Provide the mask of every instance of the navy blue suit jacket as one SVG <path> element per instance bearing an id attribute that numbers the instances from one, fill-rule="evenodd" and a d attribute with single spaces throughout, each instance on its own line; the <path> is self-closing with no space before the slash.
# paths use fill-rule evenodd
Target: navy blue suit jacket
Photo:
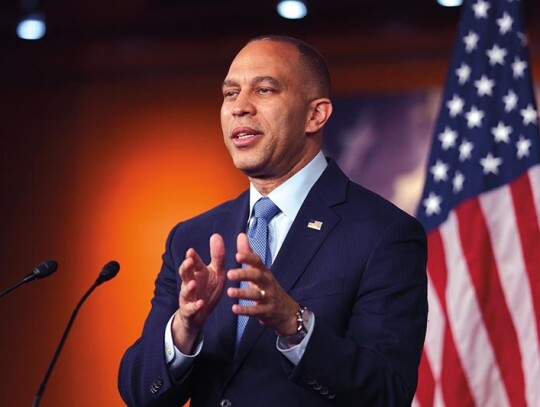
<path id="1" fill-rule="evenodd" d="M 250 320 L 238 350 L 235 354 L 236 317 L 230 309 L 234 302 L 225 295 L 205 324 L 203 348 L 186 378 L 179 384 L 169 375 L 164 356 L 164 333 L 167 322 L 177 309 L 180 284 L 178 269 L 188 248 L 193 247 L 209 263 L 209 237 L 216 232 L 223 236 L 226 246 L 226 269 L 240 267 L 235 260 L 237 234 L 245 230 L 248 217 L 249 197 L 248 192 L 201 215 L 177 225 L 169 236 L 161 270 L 157 278 L 152 306 L 140 338 L 127 351 L 122 360 L 119 378 L 120 393 L 128 406 L 180 406 L 191 397 L 191 407 L 228 405 L 237 406 L 409 406 L 417 385 L 417 371 L 425 334 L 427 314 L 426 249 L 425 232 L 417 221 L 384 199 L 349 180 L 332 161 L 307 196 L 271 268 L 278 281 L 290 296 L 313 311 L 316 319 L 314 330 L 300 363 L 295 367 L 276 348 L 276 333 L 260 325 L 257 320 Z M 320 231 L 307 226 L 311 220 L 323 222 Z"/>

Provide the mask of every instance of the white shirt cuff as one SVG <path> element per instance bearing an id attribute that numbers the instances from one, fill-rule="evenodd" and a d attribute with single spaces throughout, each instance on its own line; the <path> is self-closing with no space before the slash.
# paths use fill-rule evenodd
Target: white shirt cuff
<path id="1" fill-rule="evenodd" d="M 278 337 L 276 341 L 276 346 L 279 351 L 292 363 L 296 366 L 300 361 L 304 353 L 310 338 L 312 334 L 315 323 L 315 316 L 308 308 L 304 314 L 304 320 L 307 333 L 300 343 L 294 346 L 290 347 L 287 344 L 287 337 Z"/>
<path id="2" fill-rule="evenodd" d="M 199 354 L 202 348 L 203 342 L 202 336 L 197 338 L 194 351 L 192 355 L 184 355 L 174 344 L 172 336 L 172 322 L 176 313 L 169 319 L 166 327 L 164 336 L 165 346 L 165 359 L 168 366 L 169 372 L 173 376 L 177 378 L 188 372 L 195 359 Z"/>

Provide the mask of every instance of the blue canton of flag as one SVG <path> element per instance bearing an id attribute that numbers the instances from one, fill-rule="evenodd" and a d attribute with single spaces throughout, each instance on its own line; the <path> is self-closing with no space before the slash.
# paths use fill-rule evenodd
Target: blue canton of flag
<path id="1" fill-rule="evenodd" d="M 521 22 L 521 5 L 519 0 L 491 1 L 480 0 L 473 2 L 466 2 L 464 6 L 471 9 L 463 14 L 459 29 L 458 42 L 452 60 L 443 98 L 443 105 L 436 126 L 425 188 L 418 213 L 418 217 L 428 232 L 445 220 L 451 209 L 468 198 L 510 182 L 540 160 L 540 152 L 538 132 L 538 115 L 530 79 L 530 68 L 526 45 L 527 41 Z"/>

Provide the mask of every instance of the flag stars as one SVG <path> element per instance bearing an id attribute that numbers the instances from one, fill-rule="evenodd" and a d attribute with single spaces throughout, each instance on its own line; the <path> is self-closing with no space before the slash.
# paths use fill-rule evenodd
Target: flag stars
<path id="1" fill-rule="evenodd" d="M 527 67 L 527 63 L 525 61 L 521 60 L 516 55 L 516 57 L 511 65 L 513 73 L 513 77 L 517 79 L 524 76 L 524 72 Z"/>
<path id="2" fill-rule="evenodd" d="M 455 147 L 456 143 L 456 140 L 458 136 L 457 132 L 448 127 L 445 127 L 445 130 L 441 133 L 440 133 L 438 138 L 441 141 L 443 150 L 447 150 L 452 147 Z"/>
<path id="3" fill-rule="evenodd" d="M 501 35 L 503 35 L 507 33 L 511 30 L 513 24 L 513 20 L 511 16 L 506 12 L 504 12 L 503 16 L 500 18 L 496 20 L 499 27 L 499 31 Z"/>
<path id="4" fill-rule="evenodd" d="M 475 4 L 472 5 L 476 19 L 487 18 L 488 16 L 488 11 L 490 7 L 490 4 L 486 1 L 482 0 L 478 0 Z"/>
<path id="5" fill-rule="evenodd" d="M 458 193 L 462 191 L 465 179 L 465 177 L 460 171 L 456 171 L 456 172 L 452 181 L 454 193 Z"/>
<path id="6" fill-rule="evenodd" d="M 508 94 L 503 97 L 504 108 L 505 112 L 509 113 L 510 112 L 516 108 L 518 100 L 518 97 L 513 90 L 510 89 L 508 93 Z"/>
<path id="7" fill-rule="evenodd" d="M 466 83 L 469 80 L 471 72 L 471 69 L 467 64 L 463 63 L 461 65 L 455 72 L 458 77 L 459 84 L 462 85 Z"/>
<path id="8" fill-rule="evenodd" d="M 462 162 L 471 158 L 471 154 L 474 147 L 473 143 L 469 141 L 465 138 L 460 145 L 459 148 L 459 160 L 462 161 Z"/>
<path id="9" fill-rule="evenodd" d="M 463 109 L 465 103 L 464 100 L 457 95 L 454 95 L 452 99 L 451 100 L 447 102 L 446 106 L 448 107 L 450 116 L 453 118 L 462 113 Z"/>
<path id="10" fill-rule="evenodd" d="M 530 152 L 530 148 L 532 144 L 530 139 L 525 139 L 521 134 L 520 137 L 516 144 L 517 152 L 517 158 L 520 159 L 524 157 L 528 157 Z"/>
<path id="11" fill-rule="evenodd" d="M 526 109 L 522 109 L 521 108 L 520 113 L 523 118 L 523 125 L 533 124 L 537 124 L 538 122 L 538 117 L 537 112 L 530 103 L 527 107 Z"/>
<path id="12" fill-rule="evenodd" d="M 502 163 L 502 159 L 498 157 L 494 157 L 491 152 L 489 153 L 488 153 L 486 157 L 480 159 L 480 163 L 483 168 L 483 173 L 486 175 L 490 173 L 497 175 L 498 173 L 499 167 Z"/>
<path id="13" fill-rule="evenodd" d="M 431 216 L 434 214 L 439 214 L 441 209 L 442 198 L 434 193 L 430 192 L 427 198 L 423 200 L 423 205 L 424 205 L 426 209 L 425 214 L 426 212 L 426 216 Z"/>
<path id="14" fill-rule="evenodd" d="M 498 46 L 498 44 L 494 44 L 492 48 L 487 50 L 486 53 L 489 59 L 489 64 L 493 66 L 497 64 L 504 65 L 504 58 L 505 58 L 507 54 L 507 50 Z"/>
<path id="15" fill-rule="evenodd" d="M 483 76 L 478 80 L 474 82 L 475 86 L 477 89 L 477 93 L 479 97 L 481 97 L 487 95 L 491 96 L 492 94 L 492 90 L 495 85 L 494 81 L 490 79 L 485 75 L 481 75 Z"/>
<path id="16" fill-rule="evenodd" d="M 469 32 L 463 39 L 466 49 L 467 52 L 470 53 L 477 48 L 478 40 L 479 42 L 479 37 L 475 32 L 471 31 L 469 31 Z"/>
<path id="17" fill-rule="evenodd" d="M 436 164 L 431 167 L 430 171 L 433 175 L 435 183 L 436 182 L 443 181 L 447 181 L 448 177 L 448 172 L 449 168 L 448 164 L 445 163 L 440 160 L 437 160 Z"/>
<path id="18" fill-rule="evenodd" d="M 492 133 L 496 142 L 498 143 L 500 142 L 509 143 L 510 141 L 509 137 L 512 131 L 512 127 L 510 126 L 505 126 L 503 122 L 499 122 L 497 126 L 497 127 L 491 129 L 491 133 Z"/>
<path id="19" fill-rule="evenodd" d="M 483 111 L 479 110 L 473 105 L 470 111 L 465 114 L 465 116 L 467 120 L 467 126 L 471 129 L 475 127 L 481 127 L 482 121 L 485 115 Z"/>

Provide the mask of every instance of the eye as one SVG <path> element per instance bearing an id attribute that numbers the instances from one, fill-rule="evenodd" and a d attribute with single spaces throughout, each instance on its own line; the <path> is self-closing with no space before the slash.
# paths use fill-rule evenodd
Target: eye
<path id="1" fill-rule="evenodd" d="M 272 88 L 266 87 L 260 87 L 262 88 L 258 88 L 257 91 L 259 94 L 263 94 L 263 95 L 272 93 L 274 90 Z"/>
<path id="2" fill-rule="evenodd" d="M 224 99 L 234 99 L 238 95 L 239 91 L 235 89 L 229 89 L 223 91 L 223 95 Z"/>

